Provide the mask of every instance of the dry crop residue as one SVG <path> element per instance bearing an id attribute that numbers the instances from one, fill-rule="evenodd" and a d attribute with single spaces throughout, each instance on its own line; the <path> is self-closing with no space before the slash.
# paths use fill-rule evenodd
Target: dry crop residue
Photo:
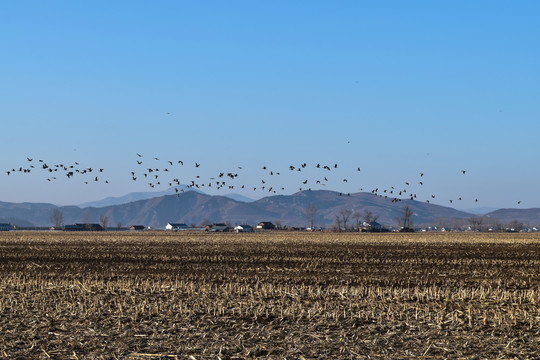
<path id="1" fill-rule="evenodd" d="M 258 234 L 114 233 L 9 232 L 0 234 L 0 359 L 243 359 L 248 358 L 303 359 L 421 358 L 448 359 L 534 359 L 540 357 L 540 234 L 319 234 L 278 232 Z"/>

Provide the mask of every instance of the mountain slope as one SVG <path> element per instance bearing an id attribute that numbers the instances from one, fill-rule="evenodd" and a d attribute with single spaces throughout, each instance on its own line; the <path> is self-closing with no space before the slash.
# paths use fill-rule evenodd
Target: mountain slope
<path id="1" fill-rule="evenodd" d="M 136 201 L 150 199 L 167 195 L 176 195 L 176 189 L 180 192 L 194 191 L 201 194 L 205 193 L 201 191 L 182 184 L 165 190 L 154 192 L 134 192 L 118 197 L 108 197 L 101 200 L 83 203 L 76 206 L 81 208 L 92 207 L 98 208 L 117 205 L 125 204 Z M 252 202 L 255 200 L 239 194 L 232 193 L 230 194 L 225 194 L 222 196 L 241 202 Z"/>
<path id="2" fill-rule="evenodd" d="M 171 195 L 176 194 L 175 187 L 171 187 L 171 188 L 165 190 L 154 192 L 135 192 L 129 193 L 125 195 L 117 197 L 108 197 L 101 200 L 84 203 L 76 205 L 81 208 L 92 207 L 96 207 L 96 208 L 109 206 L 125 204 L 136 201 L 150 199 L 166 195 Z M 176 187 L 179 191 L 194 191 L 201 192 L 195 189 L 190 188 L 183 184 Z"/>
<path id="3" fill-rule="evenodd" d="M 315 216 L 315 223 L 328 225 L 333 223 L 341 210 L 346 209 L 363 214 L 366 209 L 378 217 L 378 222 L 387 225 L 396 224 L 396 217 L 401 215 L 403 206 L 408 205 L 413 212 L 412 220 L 414 224 L 432 223 L 438 218 L 444 217 L 450 219 L 462 219 L 471 217 L 471 214 L 450 208 L 437 205 L 409 200 L 394 202 L 390 199 L 364 192 L 352 194 L 348 197 L 332 191 L 319 190 L 315 191 L 306 191 L 298 192 L 289 196 L 275 196 L 264 198 L 253 203 L 274 212 L 283 214 L 281 219 L 283 224 L 287 223 L 307 225 L 305 210 L 311 202 L 318 210 Z M 351 217 L 349 224 L 353 222 Z"/>
<path id="4" fill-rule="evenodd" d="M 291 195 L 280 195 L 272 196 L 248 203 L 234 200 L 223 196 L 213 196 L 193 191 L 184 192 L 178 195 L 166 195 L 122 204 L 99 207 L 87 207 L 67 206 L 59 207 L 63 214 L 65 224 L 81 223 L 87 221 L 98 223 L 101 215 L 108 216 L 108 227 L 140 225 L 162 228 L 169 222 L 181 222 L 189 224 L 199 224 L 204 219 L 210 222 L 229 222 L 233 224 L 249 223 L 255 224 L 261 221 L 281 221 L 281 225 L 298 226 L 305 226 L 309 225 L 305 210 L 310 203 L 318 209 L 315 216 L 315 224 L 319 226 L 328 226 L 334 223 L 336 217 L 345 209 L 362 214 L 367 210 L 378 217 L 378 222 L 387 226 L 397 225 L 396 217 L 401 216 L 403 206 L 408 205 L 413 213 L 412 220 L 414 224 L 435 224 L 441 220 L 468 219 L 475 215 L 447 207 L 409 200 L 396 202 L 370 193 L 357 193 L 347 196 L 331 191 L 301 191 Z M 19 204 L 0 202 L 0 219 L 14 219 L 10 223 L 21 222 L 21 226 L 51 226 L 50 217 L 56 206 L 51 204 L 31 203 L 23 203 Z M 522 222 L 537 225 L 540 221 L 540 209 L 501 209 L 486 215 L 507 222 L 516 219 Z M 348 224 L 352 225 L 357 220 L 350 216 Z"/>
<path id="5" fill-rule="evenodd" d="M 514 220 L 517 220 L 525 224 L 537 225 L 540 224 L 540 208 L 532 208 L 528 209 L 500 209 L 489 213 L 484 216 L 491 218 L 495 218 L 499 220 L 504 223 L 508 223 Z"/>

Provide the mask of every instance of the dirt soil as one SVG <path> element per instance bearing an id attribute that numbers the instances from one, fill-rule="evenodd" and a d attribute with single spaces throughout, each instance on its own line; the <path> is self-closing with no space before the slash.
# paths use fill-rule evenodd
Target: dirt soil
<path id="1" fill-rule="evenodd" d="M 0 233 L 0 359 L 396 359 L 540 359 L 540 234 L 321 234 L 278 232 L 258 234 L 132 233 L 108 232 L 96 233 L 18 232 Z"/>

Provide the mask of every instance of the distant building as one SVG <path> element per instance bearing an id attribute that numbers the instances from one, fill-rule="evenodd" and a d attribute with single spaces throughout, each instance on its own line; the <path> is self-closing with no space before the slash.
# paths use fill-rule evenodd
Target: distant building
<path id="1" fill-rule="evenodd" d="M 7 231 L 11 230 L 11 225 L 7 223 L 0 223 L 0 231 Z"/>
<path id="2" fill-rule="evenodd" d="M 165 227 L 166 230 L 170 230 L 175 231 L 185 230 L 189 229 L 189 226 L 187 224 L 183 223 L 168 223 Z"/>
<path id="3" fill-rule="evenodd" d="M 234 229 L 234 231 L 239 232 L 253 232 L 253 230 L 252 226 L 248 225 L 237 225 Z"/>
<path id="4" fill-rule="evenodd" d="M 256 228 L 260 230 L 271 230 L 275 229 L 275 225 L 273 223 L 269 222 L 259 222 Z"/>
<path id="5" fill-rule="evenodd" d="M 212 232 L 225 232 L 229 231 L 229 228 L 226 224 L 222 223 L 215 223 L 217 224 L 207 225 L 206 227 L 207 231 Z"/>
<path id="6" fill-rule="evenodd" d="M 136 231 L 140 231 L 145 230 L 145 226 L 141 225 L 132 225 L 129 229 L 129 230 Z"/>
<path id="7" fill-rule="evenodd" d="M 362 225 L 362 229 L 361 230 L 365 232 L 380 232 L 383 230 L 382 225 L 377 222 L 373 221 L 368 223 L 366 222 L 365 221 Z"/>

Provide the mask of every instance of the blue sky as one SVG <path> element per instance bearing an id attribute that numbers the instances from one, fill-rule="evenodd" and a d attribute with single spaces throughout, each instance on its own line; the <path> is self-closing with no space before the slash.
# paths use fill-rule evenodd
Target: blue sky
<path id="1" fill-rule="evenodd" d="M 143 155 L 145 165 L 164 169 L 167 160 L 182 160 L 186 165 L 173 167 L 164 178 L 178 178 L 184 183 L 206 180 L 221 172 L 237 171 L 234 189 L 203 190 L 215 194 L 234 192 L 255 198 L 273 194 L 261 189 L 263 178 L 284 194 L 294 193 L 309 179 L 307 187 L 349 192 L 406 187 L 424 200 L 460 208 L 480 206 L 507 207 L 540 207 L 538 140 L 540 132 L 540 94 L 539 3 L 535 1 L 509 2 L 424 1 L 402 2 L 314 1 L 142 2 L 5 1 L 0 4 L 0 115 L 4 137 L 0 145 L 0 201 L 75 204 L 136 191 L 164 190 L 168 181 L 152 189 L 143 178 L 136 153 Z M 78 162 L 81 167 L 104 168 L 97 183 L 79 175 L 69 179 L 62 175 L 50 182 L 48 171 L 9 174 L 4 171 L 28 166 L 27 157 L 53 164 Z M 324 187 L 314 182 L 326 174 L 315 168 L 316 164 L 339 164 Z M 300 174 L 286 169 L 305 162 L 308 167 Z M 281 174 L 270 178 L 261 166 Z M 130 171 L 140 173 L 138 181 L 132 181 Z"/>

